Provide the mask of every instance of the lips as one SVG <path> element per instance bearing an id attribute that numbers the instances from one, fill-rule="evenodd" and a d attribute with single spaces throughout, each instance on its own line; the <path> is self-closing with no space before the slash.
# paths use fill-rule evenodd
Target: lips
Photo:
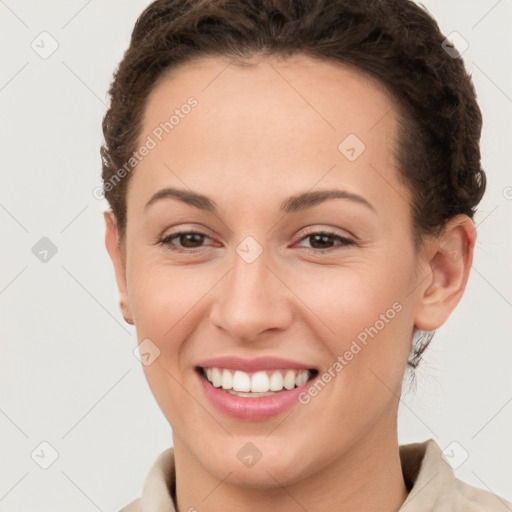
<path id="1" fill-rule="evenodd" d="M 206 396 L 217 409 L 224 414 L 239 419 L 262 420 L 279 415 L 294 405 L 298 405 L 298 395 L 308 387 L 318 374 L 318 370 L 302 363 L 286 359 L 265 357 L 248 360 L 236 357 L 219 357 L 201 361 L 195 369 L 200 381 L 201 386 Z"/>

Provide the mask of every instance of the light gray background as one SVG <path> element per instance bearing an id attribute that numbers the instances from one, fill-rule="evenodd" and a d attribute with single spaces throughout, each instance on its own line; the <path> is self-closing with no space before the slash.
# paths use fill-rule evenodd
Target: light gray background
<path id="1" fill-rule="evenodd" d="M 106 92 L 114 70 L 128 44 L 134 21 L 149 1 L 94 0 L 40 1 L 0 1 L 1 100 L 2 186 L 0 191 L 1 253 L 0 297 L 2 310 L 1 409 L 2 445 L 0 483 L 0 509 L 4 511 L 116 511 L 140 494 L 145 475 L 158 454 L 171 444 L 171 430 L 148 388 L 141 367 L 133 352 L 137 344 L 134 328 L 125 324 L 119 311 L 113 270 L 104 245 L 103 211 L 107 205 L 93 197 L 93 189 L 100 185 L 101 122 L 106 106 Z M 483 164 L 488 176 L 488 189 L 476 218 L 479 233 L 473 270 L 466 294 L 448 322 L 438 331 L 417 374 L 417 392 L 404 395 L 399 418 L 399 435 L 401 444 L 434 438 L 443 449 L 454 442 L 456 458 L 466 450 L 470 457 L 456 469 L 457 477 L 512 500 L 511 286 L 511 231 L 512 198 L 511 151 L 512 74 L 510 66 L 512 1 L 433 0 L 424 2 L 446 35 L 457 30 L 470 45 L 462 55 L 473 76 L 484 118 L 482 145 Z M 32 247 L 44 236 L 56 245 L 58 252 L 44 264 L 32 253 Z M 31 48 L 32 41 L 50 49 L 50 38 L 41 43 L 42 31 L 47 31 L 60 47 L 45 60 Z M 39 445 L 46 440 L 60 455 L 47 470 L 35 463 L 49 461 L 50 449 Z"/>

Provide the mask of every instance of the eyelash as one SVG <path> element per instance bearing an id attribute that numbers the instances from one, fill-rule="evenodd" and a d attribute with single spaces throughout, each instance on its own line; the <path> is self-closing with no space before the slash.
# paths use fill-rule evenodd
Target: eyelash
<path id="1" fill-rule="evenodd" d="M 185 249 L 173 247 L 171 240 L 186 235 L 200 235 L 209 238 L 206 234 L 196 231 L 183 231 L 171 234 L 159 240 L 158 243 L 175 252 L 180 253 L 186 253 L 190 254 L 195 253 L 202 252 L 205 247 Z M 301 237 L 299 241 L 302 241 L 308 238 L 319 235 L 332 237 L 334 239 L 341 242 L 338 246 L 338 248 L 343 248 L 351 245 L 355 245 L 354 241 L 339 235 L 333 232 L 325 231 L 315 231 L 308 233 Z M 337 249 L 335 247 L 324 250 L 305 247 L 308 251 L 316 253 L 327 253 Z"/>

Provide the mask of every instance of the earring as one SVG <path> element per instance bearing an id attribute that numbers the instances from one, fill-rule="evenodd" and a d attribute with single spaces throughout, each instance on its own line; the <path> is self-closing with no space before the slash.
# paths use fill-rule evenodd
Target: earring
<path id="1" fill-rule="evenodd" d="M 126 323 L 127 323 L 130 325 L 134 325 L 134 323 L 131 317 L 128 316 L 127 312 L 128 308 L 124 301 L 120 300 L 120 308 L 124 319 Z"/>

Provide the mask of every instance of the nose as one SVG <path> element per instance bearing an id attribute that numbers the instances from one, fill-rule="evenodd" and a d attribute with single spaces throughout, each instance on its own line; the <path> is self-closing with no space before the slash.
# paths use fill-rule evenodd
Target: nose
<path id="1" fill-rule="evenodd" d="M 235 252 L 233 259 L 233 267 L 216 287 L 216 296 L 212 303 L 210 319 L 213 324 L 238 341 L 249 342 L 255 341 L 263 336 L 265 332 L 284 330 L 289 326 L 292 320 L 292 309 L 290 300 L 293 295 L 289 290 L 283 280 L 273 268 L 271 262 L 264 251 L 255 261 L 247 262 Z"/>

